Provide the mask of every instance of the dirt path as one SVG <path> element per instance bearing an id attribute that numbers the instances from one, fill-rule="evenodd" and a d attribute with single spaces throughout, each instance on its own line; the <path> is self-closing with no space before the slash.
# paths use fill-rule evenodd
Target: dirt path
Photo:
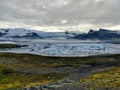
<path id="1" fill-rule="evenodd" d="M 78 88 L 79 87 L 75 86 L 75 82 L 81 78 L 87 77 L 88 76 L 94 73 L 103 71 L 107 70 L 113 66 L 115 65 L 113 64 L 109 65 L 105 65 L 93 67 L 94 66 L 83 66 L 79 67 L 77 72 L 68 77 L 67 77 L 59 82 L 56 82 L 52 84 L 49 84 L 37 86 L 24 89 L 25 90 L 84 90 L 82 86 Z"/>

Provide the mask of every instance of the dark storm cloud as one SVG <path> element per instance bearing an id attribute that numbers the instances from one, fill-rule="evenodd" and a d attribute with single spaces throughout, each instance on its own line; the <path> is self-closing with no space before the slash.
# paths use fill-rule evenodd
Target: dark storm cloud
<path id="1" fill-rule="evenodd" d="M 101 27 L 99 26 L 106 27 L 111 27 L 115 25 L 120 25 L 120 5 L 120 0 L 0 0 L 0 20 L 1 22 L 20 23 L 29 25 L 46 26 L 62 26 L 79 25 L 90 24 L 95 26 L 93 27 Z"/>

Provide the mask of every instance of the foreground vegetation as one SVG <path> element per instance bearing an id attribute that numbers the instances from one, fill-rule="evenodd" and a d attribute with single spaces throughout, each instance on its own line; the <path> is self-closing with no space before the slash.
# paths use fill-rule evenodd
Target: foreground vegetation
<path id="1" fill-rule="evenodd" d="M 9 69 L 4 67 L 0 67 L 0 90 L 17 90 L 21 88 L 22 90 L 22 88 L 34 86 L 42 84 L 46 84 L 54 82 L 57 80 L 61 79 L 66 76 L 65 75 L 64 73 L 57 73 L 41 74 L 27 74 L 15 71 L 14 71 L 11 69 Z"/>
<path id="2" fill-rule="evenodd" d="M 83 78 L 77 81 L 78 86 L 79 85 L 83 85 L 85 89 L 86 87 L 88 90 L 88 88 L 92 90 L 97 90 L 95 89 L 99 90 L 97 89 L 105 90 L 103 89 L 112 90 L 120 90 L 120 66 L 115 66 L 117 67 L 113 67 L 108 70 L 102 72 L 96 73 L 92 75 L 85 78 Z"/>
<path id="3" fill-rule="evenodd" d="M 23 45 L 11 44 L 0 44 L 0 49 L 7 49 L 18 48 L 26 46 L 27 45 Z"/>
<path id="4" fill-rule="evenodd" d="M 34 55 L 22 54 L 3 53 L 0 53 L 0 90 L 19 90 L 19 88 L 29 87 L 44 84 L 46 84 L 58 81 L 75 73 L 79 71 L 79 68 L 82 66 L 88 66 L 96 68 L 98 66 L 103 66 L 103 68 L 104 70 L 104 67 L 108 67 L 108 70 L 100 73 L 95 73 L 91 76 L 85 77 L 77 80 L 75 83 L 79 86 L 83 85 L 83 86 L 88 88 L 92 90 L 93 89 L 103 87 L 108 88 L 119 87 L 120 85 L 120 55 L 114 55 L 102 56 L 84 57 L 83 58 L 77 57 L 47 57 Z M 75 70 L 78 70 L 78 71 L 75 72 Z M 84 68 L 83 71 L 85 70 Z M 110 66 L 110 70 L 109 68 Z"/>

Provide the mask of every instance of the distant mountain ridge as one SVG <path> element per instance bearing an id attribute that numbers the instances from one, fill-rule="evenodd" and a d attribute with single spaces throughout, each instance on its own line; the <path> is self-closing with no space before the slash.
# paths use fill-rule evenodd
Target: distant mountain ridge
<path id="1" fill-rule="evenodd" d="M 33 39 L 66 39 L 72 37 L 74 37 L 76 34 L 69 32 L 46 32 L 33 30 L 29 30 L 22 28 L 17 28 L 13 29 L 9 28 L 3 28 L 1 29 L 0 30 L 0 37 L 10 38 L 14 38 L 12 39 L 16 38 L 20 38 Z"/>
<path id="2" fill-rule="evenodd" d="M 46 32 L 33 30 L 29 30 L 22 28 L 17 28 L 13 29 L 9 28 L 4 28 L 0 29 L 0 38 L 10 38 L 15 39 L 19 38 L 32 39 L 72 39 L 87 40 L 109 40 L 120 39 L 120 33 L 119 31 L 115 31 L 104 29 L 99 29 L 98 31 L 96 30 L 91 29 L 88 33 L 77 33 L 77 32 L 75 33 L 66 31 L 64 32 Z"/>
<path id="3" fill-rule="evenodd" d="M 92 29 L 87 33 L 85 33 L 77 35 L 74 37 L 72 38 L 77 39 L 84 40 L 88 39 L 93 40 L 97 39 L 100 40 L 107 40 L 120 39 L 120 32 L 118 31 L 113 31 L 105 29 L 100 29 L 97 31 Z"/>

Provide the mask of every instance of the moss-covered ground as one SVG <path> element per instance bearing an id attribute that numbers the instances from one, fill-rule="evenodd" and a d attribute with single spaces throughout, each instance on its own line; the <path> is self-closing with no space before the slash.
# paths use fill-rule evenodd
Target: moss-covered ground
<path id="1" fill-rule="evenodd" d="M 94 67 L 98 66 L 102 66 L 109 67 L 110 65 L 110 69 L 106 71 L 102 72 L 94 73 L 93 75 L 79 79 L 76 83 L 78 85 L 85 85 L 83 86 L 90 88 L 87 90 L 91 89 L 104 87 L 107 88 L 118 88 L 120 85 L 120 55 L 114 55 L 102 56 L 84 57 L 47 57 L 34 55 L 24 54 L 3 53 L 2 53 L 0 53 L 0 90 L 19 90 L 19 88 L 21 88 L 39 85 L 44 84 L 46 84 L 58 81 L 68 76 L 75 72 L 67 72 L 63 70 L 57 72 L 57 68 L 61 68 L 64 69 L 65 67 L 69 67 L 68 69 L 72 68 L 75 69 L 79 68 L 82 65 L 86 65 Z M 112 69 L 111 67 L 112 65 Z"/>

